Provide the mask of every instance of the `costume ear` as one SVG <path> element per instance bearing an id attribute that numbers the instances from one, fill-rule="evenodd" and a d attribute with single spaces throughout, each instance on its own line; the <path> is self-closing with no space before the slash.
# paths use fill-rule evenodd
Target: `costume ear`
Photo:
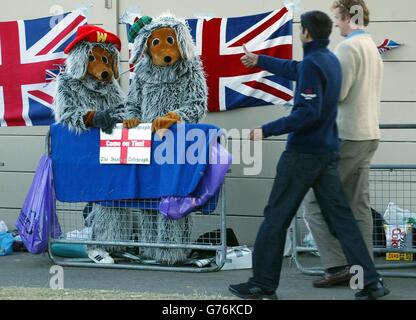
<path id="1" fill-rule="evenodd" d="M 196 57 L 196 53 L 194 41 L 191 35 L 190 30 L 186 21 L 181 21 L 181 23 L 180 23 L 174 27 L 176 33 L 180 51 L 183 59 L 186 60 L 190 60 Z"/>
<path id="2" fill-rule="evenodd" d="M 66 70 L 67 74 L 76 79 L 80 79 L 84 78 L 87 72 L 88 64 L 88 58 L 90 53 L 91 47 L 86 43 L 84 42 L 79 44 L 70 52 L 68 57 L 66 61 Z"/>
<path id="3" fill-rule="evenodd" d="M 150 35 L 150 32 L 142 32 L 142 34 L 138 35 L 135 40 L 134 43 L 130 61 L 131 64 L 137 64 L 139 60 L 140 60 L 147 50 L 147 40 Z"/>
<path id="4" fill-rule="evenodd" d="M 117 81 L 119 78 L 119 67 L 117 59 L 113 59 L 113 65 L 112 67 L 114 75 L 114 77 Z"/>
<path id="5" fill-rule="evenodd" d="M 120 61 L 120 54 L 118 50 L 113 47 L 110 46 L 107 50 L 112 54 L 113 61 L 112 66 L 113 71 L 115 80 L 117 80 L 119 79 Z"/>

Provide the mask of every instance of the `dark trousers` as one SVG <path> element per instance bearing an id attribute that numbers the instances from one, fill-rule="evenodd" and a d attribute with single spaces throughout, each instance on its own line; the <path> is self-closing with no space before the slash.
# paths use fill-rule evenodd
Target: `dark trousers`
<path id="1" fill-rule="evenodd" d="M 286 151 L 282 154 L 277 167 L 277 173 L 267 206 L 264 211 L 264 219 L 257 236 L 253 256 L 253 277 L 248 281 L 267 290 L 275 291 L 278 287 L 280 276 L 287 230 L 308 190 L 313 188 L 324 218 L 331 232 L 339 241 L 349 264 L 362 266 L 364 273 L 364 285 L 377 281 L 379 277 L 368 251 L 363 238 L 349 206 L 341 185 L 338 170 L 339 154 L 335 153 L 319 155 L 295 153 Z"/>

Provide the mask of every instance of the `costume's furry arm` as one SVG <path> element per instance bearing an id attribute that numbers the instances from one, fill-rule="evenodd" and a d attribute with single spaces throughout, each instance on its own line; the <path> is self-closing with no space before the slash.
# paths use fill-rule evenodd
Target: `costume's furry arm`
<path id="1" fill-rule="evenodd" d="M 125 109 L 126 113 L 126 117 L 127 119 L 132 118 L 136 118 L 140 120 L 142 120 L 142 98 L 143 100 L 142 93 L 142 86 L 137 78 L 136 79 L 135 77 L 130 86 L 130 89 L 127 98 Z"/>
<path id="2" fill-rule="evenodd" d="M 85 110 L 80 107 L 80 103 L 77 98 L 76 93 L 71 87 L 71 86 L 65 78 L 62 77 L 58 79 L 57 87 L 58 87 L 54 102 L 55 108 L 55 118 L 56 122 L 67 126 L 69 130 L 74 131 L 78 133 L 87 130 L 83 118 L 85 114 Z"/>
<path id="3" fill-rule="evenodd" d="M 114 111 L 112 115 L 114 117 L 120 122 L 128 118 L 127 111 L 126 113 L 126 108 L 124 103 L 119 103 L 118 106 L 117 104 L 113 110 Z"/>
<path id="4" fill-rule="evenodd" d="M 191 70 L 187 84 L 182 97 L 182 101 L 179 108 L 173 111 L 181 117 L 182 121 L 189 123 L 199 123 L 204 117 L 207 111 L 207 106 L 208 92 L 206 80 L 201 61 L 199 59 L 195 59 L 193 68 Z"/>
<path id="5" fill-rule="evenodd" d="M 110 90 L 111 95 L 109 97 L 109 102 L 111 110 L 111 115 L 121 122 L 126 119 L 128 118 L 126 107 L 126 96 L 121 89 L 117 81 L 114 81 L 114 87 L 113 85 L 111 92 Z"/>

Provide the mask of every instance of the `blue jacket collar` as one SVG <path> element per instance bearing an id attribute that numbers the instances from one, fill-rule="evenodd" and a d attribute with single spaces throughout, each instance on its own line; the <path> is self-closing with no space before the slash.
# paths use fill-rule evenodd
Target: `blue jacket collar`
<path id="1" fill-rule="evenodd" d="M 346 38 L 349 39 L 356 36 L 360 35 L 367 34 L 367 33 L 368 32 L 363 29 L 358 29 L 356 30 L 355 30 L 349 34 Z"/>
<path id="2" fill-rule="evenodd" d="M 330 43 L 329 39 L 316 39 L 318 40 L 314 40 L 311 42 L 305 43 L 303 46 L 304 50 L 304 54 L 305 56 L 313 52 L 326 48 L 329 44 Z"/>

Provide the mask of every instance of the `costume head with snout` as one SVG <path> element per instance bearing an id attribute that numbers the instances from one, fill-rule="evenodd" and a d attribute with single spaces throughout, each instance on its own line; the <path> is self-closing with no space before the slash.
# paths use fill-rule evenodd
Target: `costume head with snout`
<path id="1" fill-rule="evenodd" d="M 178 46 L 176 34 L 174 30 L 170 28 L 162 28 L 154 31 L 151 35 L 147 41 L 148 53 L 150 56 L 154 65 L 162 67 L 165 67 L 173 65 L 179 60 L 182 59 L 181 53 Z"/>
<path id="2" fill-rule="evenodd" d="M 109 83 L 119 78 L 119 52 L 121 49 L 121 41 L 117 36 L 98 27 L 90 25 L 86 25 L 79 28 L 77 32 L 77 38 L 66 48 L 64 52 L 69 55 L 67 61 L 68 74 L 77 79 L 81 79 L 86 77 L 90 77 L 97 81 L 104 83 Z"/>
<path id="3" fill-rule="evenodd" d="M 119 75 L 118 66 L 116 60 L 110 52 L 103 48 L 97 46 L 97 47 L 92 48 L 88 58 L 89 59 L 88 64 L 87 73 L 98 81 L 106 82 L 110 82 L 113 78 L 118 80 Z"/>
<path id="4" fill-rule="evenodd" d="M 55 115 L 57 122 L 65 124 L 72 130 L 79 132 L 86 130 L 90 127 L 98 127 L 110 133 L 116 122 L 121 121 L 123 109 L 124 95 L 117 81 L 119 77 L 119 70 L 121 42 L 117 36 L 101 28 L 90 25 L 78 27 L 76 39 L 63 51 L 68 55 L 66 62 L 66 70 L 58 79 L 57 93 L 55 99 Z"/>
<path id="5" fill-rule="evenodd" d="M 185 21 L 180 20 L 170 15 L 163 15 L 155 19 L 145 16 L 136 21 L 129 32 L 129 41 L 134 41 L 134 48 L 132 54 L 131 62 L 135 64 L 145 56 L 149 57 L 154 66 L 163 67 L 169 67 L 175 65 L 179 60 L 189 61 L 196 58 L 195 46 L 188 27 Z"/>

